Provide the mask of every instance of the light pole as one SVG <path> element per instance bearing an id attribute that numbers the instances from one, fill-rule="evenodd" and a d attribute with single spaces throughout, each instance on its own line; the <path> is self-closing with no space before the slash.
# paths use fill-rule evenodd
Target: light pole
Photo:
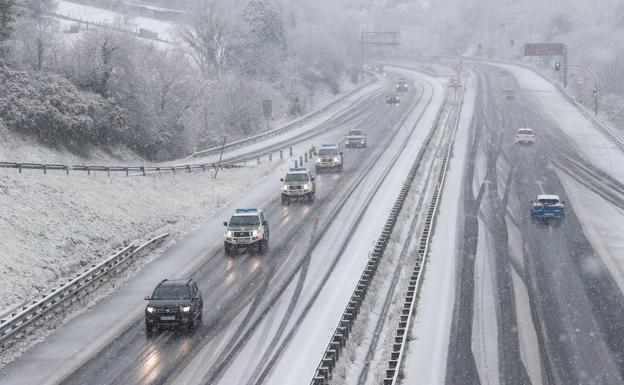
<path id="1" fill-rule="evenodd" d="M 598 87 L 597 78 L 595 74 L 588 66 L 581 64 L 555 63 L 555 69 L 558 70 L 557 67 L 564 67 L 564 69 L 567 67 L 574 67 L 581 68 L 588 72 L 591 76 L 594 84 L 594 87 L 592 91 L 592 95 L 594 99 L 594 112 L 597 117 L 598 113 Z M 566 78 L 563 83 L 567 86 L 567 73 L 564 75 Z"/>

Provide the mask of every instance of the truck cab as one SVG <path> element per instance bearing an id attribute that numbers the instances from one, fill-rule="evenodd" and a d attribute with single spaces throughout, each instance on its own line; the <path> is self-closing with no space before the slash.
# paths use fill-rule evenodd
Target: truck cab
<path id="1" fill-rule="evenodd" d="M 361 129 L 350 129 L 347 133 L 345 139 L 345 146 L 348 148 L 362 148 L 366 147 L 367 143 L 367 139 L 366 132 Z"/>
<path id="2" fill-rule="evenodd" d="M 281 196 L 282 204 L 288 204 L 293 201 L 306 200 L 312 202 L 315 196 L 315 179 L 307 168 L 290 168 L 285 177 L 280 179 L 282 183 L 281 190 Z"/>
<path id="3" fill-rule="evenodd" d="M 343 154 L 337 144 L 324 144 L 318 149 L 315 167 L 316 173 L 325 171 L 329 171 L 342 172 L 343 166 Z"/>
<path id="4" fill-rule="evenodd" d="M 237 250 L 242 248 L 260 253 L 264 253 L 268 249 L 269 241 L 269 225 L 264 213 L 261 209 L 253 208 L 246 209 L 240 208 L 235 210 L 229 221 L 225 221 L 224 243 L 225 253 L 228 255 L 234 254 Z"/>

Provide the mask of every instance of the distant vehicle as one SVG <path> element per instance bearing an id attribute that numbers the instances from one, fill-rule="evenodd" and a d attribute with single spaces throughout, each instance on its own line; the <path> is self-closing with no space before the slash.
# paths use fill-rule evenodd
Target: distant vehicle
<path id="1" fill-rule="evenodd" d="M 547 221 L 551 219 L 563 219 L 565 215 L 565 202 L 560 199 L 558 195 L 537 195 L 536 199 L 531 201 L 530 213 L 532 218 Z"/>
<path id="2" fill-rule="evenodd" d="M 333 171 L 342 172 L 343 168 L 343 154 L 337 144 L 325 144 L 318 148 L 315 168 L 317 173 L 322 172 L 326 170 Z"/>
<path id="3" fill-rule="evenodd" d="M 224 246 L 226 255 L 232 255 L 239 249 L 243 248 L 260 253 L 264 253 L 268 249 L 269 243 L 269 225 L 262 210 L 255 208 L 244 209 L 240 208 L 236 209 L 229 221 L 224 222 L 225 229 L 224 238 Z"/>
<path id="4" fill-rule="evenodd" d="M 514 135 L 513 139 L 515 144 L 523 143 L 532 144 L 536 142 L 536 134 L 532 129 L 528 128 L 519 128 Z"/>
<path id="5" fill-rule="evenodd" d="M 408 92 L 408 85 L 407 80 L 403 78 L 399 78 L 396 83 L 395 86 L 397 92 Z"/>
<path id="6" fill-rule="evenodd" d="M 511 100 L 515 99 L 516 95 L 516 91 L 512 89 L 505 89 L 503 93 L 506 100 Z"/>
<path id="7" fill-rule="evenodd" d="M 281 196 L 282 204 L 288 204 L 292 201 L 305 200 L 312 202 L 315 196 L 315 179 L 307 168 L 290 168 L 285 177 L 280 179 L 282 183 L 281 192 Z"/>
<path id="8" fill-rule="evenodd" d="M 169 280 L 165 279 L 156 286 L 151 296 L 144 298 L 148 301 L 145 311 L 145 321 L 147 334 L 151 335 L 155 327 L 170 327 L 172 326 L 183 327 L 189 330 L 193 330 L 197 324 L 201 324 L 203 311 L 203 299 L 201 293 L 193 279 L 183 280 Z"/>
<path id="9" fill-rule="evenodd" d="M 345 146 L 348 148 L 362 148 L 366 147 L 367 143 L 367 136 L 365 131 L 361 129 L 350 129 L 347 133 L 345 140 Z"/>
<path id="10" fill-rule="evenodd" d="M 399 105 L 400 103 L 400 97 L 397 95 L 389 95 L 387 96 L 386 97 L 386 103 L 390 105 L 394 104 Z"/>

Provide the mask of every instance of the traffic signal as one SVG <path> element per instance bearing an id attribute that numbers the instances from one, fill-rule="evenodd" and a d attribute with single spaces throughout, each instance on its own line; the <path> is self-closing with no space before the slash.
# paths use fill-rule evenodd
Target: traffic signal
<path id="1" fill-rule="evenodd" d="M 555 62 L 554 65 L 555 70 L 558 71 L 561 69 L 561 63 L 559 62 Z"/>
<path id="2" fill-rule="evenodd" d="M 598 93 L 597 89 L 593 89 L 592 92 L 592 96 L 595 97 L 599 94 Z"/>

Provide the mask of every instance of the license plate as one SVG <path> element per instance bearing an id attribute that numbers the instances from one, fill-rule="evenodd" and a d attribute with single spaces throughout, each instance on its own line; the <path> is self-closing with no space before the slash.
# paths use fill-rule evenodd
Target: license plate
<path id="1" fill-rule="evenodd" d="M 162 321 L 171 321 L 175 320 L 175 316 L 161 316 L 160 319 Z"/>

